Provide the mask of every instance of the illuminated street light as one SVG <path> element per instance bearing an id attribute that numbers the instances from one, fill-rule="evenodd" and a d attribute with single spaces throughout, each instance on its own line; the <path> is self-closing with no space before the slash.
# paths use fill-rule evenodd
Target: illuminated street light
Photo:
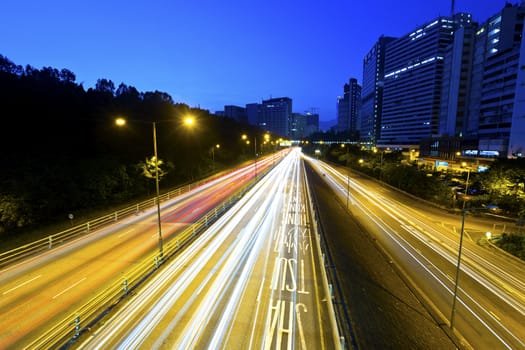
<path id="1" fill-rule="evenodd" d="M 215 166 L 215 158 L 214 156 L 215 152 L 215 148 L 219 149 L 220 148 L 220 144 L 216 144 L 216 145 L 211 147 L 212 159 L 212 166 L 214 170 Z"/>
<path id="2" fill-rule="evenodd" d="M 115 119 L 115 124 L 118 126 L 124 126 L 126 124 L 126 120 L 123 118 L 120 117 Z"/>
<path id="3" fill-rule="evenodd" d="M 470 174 L 470 167 L 467 167 L 467 163 L 465 162 L 463 162 L 461 163 L 462 167 L 467 169 L 467 177 L 465 187 L 465 193 L 463 199 L 463 210 L 465 207 L 466 202 L 468 195 L 469 184 Z"/>
<path id="4" fill-rule="evenodd" d="M 189 127 L 192 127 L 195 123 L 195 118 L 192 116 L 186 116 L 184 119 L 184 124 Z"/>
<path id="5" fill-rule="evenodd" d="M 462 250 L 462 246 L 464 233 L 465 219 L 467 211 L 487 210 L 491 210 L 498 209 L 498 206 L 494 205 L 489 205 L 485 207 L 475 208 L 463 208 L 461 229 L 460 234 L 460 239 L 458 251 L 458 256 L 456 269 L 454 290 L 451 311 L 450 324 L 450 328 L 453 329 L 454 327 L 455 310 L 455 306 L 457 298 L 457 294 L 459 278 L 460 267 Z"/>
<path id="6" fill-rule="evenodd" d="M 158 238 L 159 254 L 159 260 L 162 261 L 163 257 L 163 242 L 161 222 L 160 204 L 159 167 L 159 163 L 157 151 L 157 136 L 156 125 L 158 122 L 152 122 L 153 140 L 154 155 L 155 169 L 155 175 L 156 197 L 155 199 L 157 207 Z M 188 127 L 192 127 L 195 123 L 195 118 L 191 116 L 186 116 L 183 120 L 184 124 Z M 126 119 L 120 117 L 115 119 L 115 124 L 120 127 L 126 126 Z M 136 120 L 132 120 L 140 123 L 150 123 L 144 121 Z M 172 121 L 170 120 L 164 120 L 159 122 L 167 121 Z"/>
<path id="7" fill-rule="evenodd" d="M 255 135 L 254 140 L 254 151 L 255 161 L 254 165 L 255 173 L 255 177 L 257 177 L 257 138 Z M 246 140 L 246 144 L 249 145 L 250 143 L 249 139 L 248 141 L 248 136 L 245 134 L 244 134 L 241 136 L 242 140 Z"/>

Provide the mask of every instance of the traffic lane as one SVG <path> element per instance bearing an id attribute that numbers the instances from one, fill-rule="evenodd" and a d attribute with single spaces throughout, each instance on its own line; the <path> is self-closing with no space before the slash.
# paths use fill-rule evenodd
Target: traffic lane
<path id="1" fill-rule="evenodd" d="M 112 324 L 110 328 L 104 326 L 93 340 L 102 341 L 107 341 L 106 345 L 122 341 L 127 343 L 134 342 L 151 342 L 149 332 L 156 332 L 155 329 L 146 331 L 144 322 L 148 323 L 153 327 L 157 327 L 159 323 L 164 324 L 160 329 L 171 329 L 169 321 L 167 327 L 164 321 L 164 314 L 173 310 L 180 311 L 181 325 L 176 324 L 179 331 L 166 336 L 180 335 L 183 322 L 190 322 L 189 318 L 184 315 L 197 304 L 194 299 L 197 295 L 192 291 L 199 290 L 199 299 L 209 294 L 203 292 L 206 283 L 201 287 L 188 287 L 188 284 L 200 283 L 203 279 L 195 277 L 199 274 L 209 271 L 205 266 L 207 259 L 213 259 L 213 254 L 222 254 L 231 248 L 222 249 L 218 246 L 221 242 L 212 232 L 214 227 L 230 219 L 229 212 L 223 216 L 208 230 L 199 236 L 196 241 L 177 256 L 174 262 L 165 267 L 165 271 L 158 275 L 149 283 L 145 293 L 139 291 L 136 297 L 128 304 L 124 305 L 124 309 L 110 321 L 106 325 Z M 153 312 L 148 309 L 143 310 L 139 313 L 145 318 L 150 319 L 155 316 L 156 321 L 140 321 L 138 324 L 120 320 L 130 314 L 134 314 L 136 310 L 135 301 L 148 300 L 151 290 L 155 291 L 158 286 L 156 281 L 176 267 L 181 268 L 182 275 L 170 280 L 169 285 L 170 292 L 158 299 L 162 304 L 158 312 Z M 242 208 L 241 204 L 250 199 L 247 197 L 242 199 L 234 208 L 244 211 L 249 210 L 248 206 Z M 232 234 L 228 232 L 216 234 L 223 239 Z M 155 337 L 153 341 L 167 342 L 173 340 Z M 119 331 L 119 340 L 114 340 L 111 333 Z M 140 337 L 135 336 L 136 332 L 143 332 Z M 241 234 L 236 237 L 246 237 L 246 234 Z M 233 225 L 239 220 L 232 220 Z M 266 177 L 261 181 L 266 182 Z M 217 273 L 211 273 L 212 277 Z M 92 346 L 88 343 L 86 347 Z M 205 248 L 210 245 L 210 249 Z M 205 282 L 209 278 L 204 278 Z M 181 293 L 191 293 L 186 295 Z M 217 271 L 213 268 L 212 272 Z M 175 307 L 171 308 L 173 303 Z"/>
<path id="2" fill-rule="evenodd" d="M 392 265 L 391 261 L 378 246 L 376 242 L 353 216 L 349 215 L 340 201 L 334 200 L 334 193 L 318 174 L 308 168 L 307 173 L 318 201 L 321 222 L 324 228 L 326 241 L 334 264 L 334 270 L 341 286 L 344 298 L 341 302 L 347 306 L 351 316 L 350 324 L 346 325 L 348 335 L 354 328 L 359 348 L 414 348 L 455 349 L 456 345 L 446 334 Z"/>
<path id="3" fill-rule="evenodd" d="M 73 311 L 102 290 L 114 284 L 121 285 L 126 277 L 126 272 L 143 261 L 143 256 L 153 249 L 157 243 L 155 229 L 151 227 L 140 234 L 116 238 L 127 243 L 111 244 L 112 249 L 102 254 L 103 258 L 92 259 L 106 249 L 107 240 L 98 241 L 94 244 L 90 245 L 90 249 L 83 249 L 69 255 L 68 259 L 59 259 L 35 272 L 40 277 L 31 284 L 25 284 L 23 289 L 18 289 L 7 295 L 20 291 L 17 295 L 13 294 L 6 303 L 2 300 L 0 327 L 0 343 L 11 346 L 18 346 L 27 342 L 31 339 L 31 335 L 41 333 L 41 327 L 51 324 L 67 317 L 74 319 Z"/>
<path id="4" fill-rule="evenodd" d="M 314 260 L 318 253 L 312 250 L 312 238 L 310 234 L 303 189 L 296 185 L 303 182 L 299 176 L 301 168 L 295 167 L 295 180 L 288 183 L 286 187 L 286 198 L 282 204 L 275 202 L 272 208 L 275 212 L 270 216 L 275 217 L 271 232 L 253 270 L 240 304 L 236 309 L 235 318 L 231 325 L 230 334 L 223 346 L 227 348 L 243 349 L 248 348 L 306 348 L 307 343 L 309 347 L 335 349 L 333 333 L 329 319 L 327 303 L 329 299 L 323 286 L 319 269 L 322 265 Z"/>
<path id="5" fill-rule="evenodd" d="M 397 260 L 400 265 L 404 265 L 406 272 L 412 276 L 415 281 L 421 281 L 420 286 L 426 290 L 426 295 L 431 297 L 434 304 L 445 314 L 450 314 L 451 302 L 447 295 L 452 296 L 452 287 L 454 280 L 454 271 L 456 262 L 454 249 L 444 252 L 445 248 L 449 248 L 443 242 L 435 241 L 431 243 L 427 243 L 427 237 L 422 237 L 421 233 L 417 231 L 421 228 L 410 227 L 403 224 L 399 225 L 397 215 L 392 215 L 390 221 L 388 216 L 382 215 L 384 219 L 376 218 L 376 222 L 379 221 L 383 222 L 384 234 L 379 231 L 377 237 L 381 240 L 382 244 L 392 255 L 402 257 Z M 504 346 L 507 341 L 517 342 L 518 346 L 523 346 L 510 326 L 501 324 L 498 319 L 491 314 L 483 311 L 483 307 L 477 308 L 478 303 L 475 297 L 470 299 L 469 310 L 473 315 L 477 322 L 468 324 L 469 328 L 476 330 L 485 329 L 483 337 L 475 336 L 469 338 L 471 342 L 485 346 Z M 468 269 L 470 276 L 475 276 L 478 280 L 480 275 L 470 269 L 469 265 L 486 272 L 487 271 L 469 261 L 469 250 L 465 250 L 463 269 Z M 396 206 L 394 210 L 381 210 L 376 212 L 404 212 L 403 205 Z M 483 290 L 494 290 L 495 286 L 489 284 L 485 279 Z M 434 251 L 439 252 L 431 261 L 425 258 Z M 403 250 L 407 250 L 409 258 L 403 258 Z M 491 325 L 496 319 L 499 325 L 496 329 Z M 367 216 L 376 217 L 375 213 L 369 210 Z M 428 285 L 435 285 L 435 281 L 442 285 L 437 285 L 435 290 Z M 385 209 L 389 209 L 388 205 L 394 202 L 386 201 Z M 441 271 L 447 271 L 447 264 L 450 268 L 450 273 L 446 274 Z M 475 287 L 470 293 L 477 293 Z M 504 298 L 499 301 L 510 302 Z M 511 311 L 516 316 L 516 309 Z M 491 296 L 499 296 L 500 292 Z M 464 333 L 472 333 L 466 329 Z M 426 250 L 426 253 L 421 253 L 421 250 Z M 502 303 L 502 308 L 507 305 Z M 425 282 L 425 276 L 429 277 Z M 407 222 L 413 221 L 409 218 Z M 481 294 L 477 294 L 478 299 Z M 518 320 L 521 316 L 517 315 Z M 445 320 L 446 316 L 441 318 Z"/>
<path id="6" fill-rule="evenodd" d="M 525 345 L 517 339 L 522 331 L 516 329 L 514 320 L 518 320 L 519 325 L 523 319 L 523 283 L 493 264 L 487 256 L 488 251 L 470 242 L 466 241 L 464 246 L 462 260 L 462 269 L 469 272 L 469 278 L 474 279 L 482 285 L 467 289 L 472 296 L 467 307 L 474 315 L 477 320 L 475 324 L 469 323 L 470 328 L 480 329 L 485 327 L 487 331 L 483 337 L 473 337 L 472 341 L 487 345 L 492 343 L 496 346 L 500 346 L 507 341 L 516 342 L 519 347 Z M 414 279 L 418 279 L 418 275 L 426 274 L 425 270 L 440 282 L 438 286 L 442 291 L 441 299 L 434 299 L 436 304 L 441 304 L 444 315 L 450 308 L 447 296 L 452 294 L 458 248 L 458 239 L 454 240 L 445 235 L 441 235 L 436 229 L 444 229 L 439 226 L 435 229 L 421 221 L 417 225 L 417 219 L 413 217 L 405 218 L 410 214 L 411 210 L 406 210 L 405 205 L 385 200 L 383 208 L 389 211 L 388 205 L 394 206 L 391 212 L 400 213 L 395 216 L 405 217 L 404 221 L 414 226 L 400 225 L 394 220 L 390 220 L 385 232 L 395 240 L 397 236 L 404 241 L 399 244 L 392 244 L 381 235 L 383 245 L 390 251 L 402 253 L 396 246 L 412 247 L 410 254 L 415 259 L 401 259 L 400 264 L 406 265 L 406 271 L 412 275 Z M 510 315 L 509 323 L 501 322 L 498 314 Z M 436 295 L 436 291 L 431 288 L 426 288 L 428 295 Z M 491 305 L 490 299 L 499 300 L 500 306 Z M 384 222 L 388 222 L 388 217 L 383 217 Z M 431 266 L 434 271 L 430 271 L 427 266 Z M 429 280 L 426 284 L 436 284 Z M 483 310 L 492 310 L 489 313 Z M 431 259 L 427 258 L 433 255 Z"/>
<path id="7" fill-rule="evenodd" d="M 430 247 L 416 240 L 403 240 L 403 231 L 399 230 L 399 238 L 392 235 L 384 236 L 376 235 L 377 239 L 381 246 L 387 250 L 395 265 L 407 276 L 410 283 L 422 291 L 424 296 L 441 314 L 440 319 L 445 327 L 449 325 L 452 304 L 453 288 L 455 277 L 455 266 Z M 460 280 L 459 304 L 466 306 L 461 309 L 470 314 L 464 316 L 472 321 L 466 322 L 456 322 L 455 328 L 461 330 L 461 337 L 467 339 L 473 348 L 486 347 L 498 348 L 507 344 L 513 344 L 518 347 L 522 346 L 516 338 L 516 334 L 510 324 L 504 324 L 494 315 L 501 313 L 504 308 L 510 316 L 510 320 L 524 320 L 517 311 L 504 302 L 489 289 L 473 276 L 477 276 L 475 272 L 471 271 L 467 274 L 462 272 Z M 468 265 L 464 264 L 462 269 L 466 269 Z"/>
<path id="8" fill-rule="evenodd" d="M 459 242 L 459 234 L 457 230 L 452 231 L 440 225 L 438 220 L 425 216 L 426 220 L 422 220 L 411 207 L 384 196 L 377 195 L 372 191 L 364 189 L 354 181 L 350 182 L 358 196 L 353 196 L 356 200 L 352 199 L 352 204 L 360 204 L 361 208 L 368 206 L 357 199 L 366 192 L 371 205 L 379 210 L 372 210 L 362 209 L 368 216 L 375 217 L 375 213 L 383 212 L 389 215 L 394 219 L 385 231 L 390 230 L 392 234 L 402 236 L 404 240 L 411 241 L 413 246 L 422 246 L 421 242 L 428 247 L 440 252 L 444 259 L 455 266 Z M 491 256 L 494 252 L 471 242 L 465 239 L 463 253 L 464 267 L 468 267 L 470 272 L 474 270 L 477 276 L 484 279 L 485 287 L 492 290 L 497 290 L 496 295 L 501 295 L 501 300 L 515 306 L 517 310 L 523 313 L 525 282 L 515 277 L 523 274 L 523 263 L 515 261 L 518 259 L 508 259 L 507 254 L 498 254 L 499 262 L 506 259 L 507 263 L 502 262 L 502 268 Z M 338 174 L 327 168 L 339 181 L 344 180 Z M 399 221 L 400 226 L 394 221 Z"/>
<path id="9" fill-rule="evenodd" d="M 242 223 L 240 228 L 245 230 L 238 233 L 238 241 L 249 239 L 242 245 L 228 243 L 224 249 L 214 247 L 213 254 L 222 254 L 227 251 L 231 256 L 219 255 L 223 263 L 201 266 L 200 258 L 194 257 L 184 270 L 194 270 L 198 277 L 181 276 L 169 284 L 179 293 L 187 293 L 189 289 L 194 292 L 190 295 L 180 294 L 169 304 L 159 300 L 162 305 L 162 318 L 147 335 L 139 332 L 134 325 L 125 325 L 128 335 L 122 344 L 140 344 L 147 347 L 168 346 L 189 346 L 196 347 L 232 341 L 230 339 L 247 338 L 247 329 L 243 327 L 238 334 L 233 328 L 238 320 L 245 326 L 246 320 L 237 318 L 241 310 L 254 310 L 254 307 L 239 305 L 239 299 L 252 303 L 265 298 L 253 298 L 254 295 L 259 295 L 261 288 L 257 283 L 252 284 L 252 292 L 247 294 L 245 287 L 256 273 L 255 281 L 259 281 L 260 273 L 253 272 L 250 261 L 260 259 L 261 242 L 268 240 L 270 235 L 267 226 L 275 219 L 275 211 L 279 211 L 279 200 L 275 199 L 261 205 L 257 213 L 247 208 L 246 217 L 252 219 L 265 218 L 261 223 L 261 228 L 255 229 L 255 224 L 250 225 Z M 268 318 L 277 319 L 270 309 L 263 307 L 260 314 L 263 318 L 256 317 L 255 325 L 263 325 L 263 336 L 253 332 L 254 328 L 250 329 L 252 344 L 269 333 L 265 326 L 270 322 Z M 272 273 L 285 278 L 285 282 L 293 289 L 297 282 L 290 278 L 292 274 L 284 274 L 284 270 L 290 272 L 290 263 L 285 263 L 286 270 L 279 267 L 267 267 Z M 112 320 L 113 324 L 107 323 L 102 332 L 116 328 L 118 323 Z M 285 317 L 290 321 L 296 316 L 289 312 L 293 307 L 284 310 Z M 313 321 L 321 328 L 317 314 L 312 313 Z M 264 190 L 264 195 L 274 195 L 280 191 Z M 285 181 L 269 179 L 275 185 L 281 185 Z M 239 228 L 226 230 L 225 234 L 232 235 Z M 187 281 L 191 286 L 179 286 L 180 281 Z M 316 333 L 314 340 L 318 344 L 320 334 Z M 273 247 L 275 242 L 269 245 L 266 242 L 267 249 Z M 151 321 L 145 319 L 140 322 L 144 324 Z M 294 333 L 293 340 L 299 342 Z M 255 242 L 251 247 L 247 242 Z M 285 215 L 286 221 L 291 215 Z M 316 327 L 307 327 L 310 331 Z M 94 339 L 101 337 L 101 332 Z M 147 311 L 148 318 L 152 312 Z M 290 242 L 281 238 L 282 242 Z M 252 312 L 251 319 L 255 318 Z M 281 303 L 285 306 L 291 304 Z M 194 242 L 191 247 L 196 247 Z M 296 298 L 302 303 L 302 299 Z"/>
<path id="10" fill-rule="evenodd" d="M 66 298 L 60 294 L 63 289 L 70 295 L 78 295 L 78 293 L 73 294 L 73 290 L 78 291 L 100 290 L 114 282 L 115 276 L 121 277 L 123 269 L 128 265 L 130 271 L 133 266 L 131 261 L 140 261 L 146 252 L 155 250 L 158 234 L 156 230 L 156 220 L 151 216 L 147 221 L 145 234 L 129 234 L 133 230 L 128 227 L 123 231 L 108 235 L 92 243 L 85 254 L 87 258 L 80 257 L 76 255 L 83 255 L 83 250 L 76 251 L 66 259 L 67 263 L 63 264 L 63 260 L 58 259 L 28 274 L 38 276 L 35 280 L 28 280 L 24 275 L 5 284 L 0 306 L 3 316 L 0 326 L 5 331 L 0 334 L 0 340 L 7 344 L 20 340 L 33 329 L 50 322 L 68 316 L 62 313 L 68 309 L 74 309 L 82 304 L 66 302 Z M 194 221 L 203 211 L 193 211 L 188 214 L 184 213 L 184 208 L 190 206 L 191 200 L 199 199 L 202 195 L 187 199 L 171 207 L 175 213 L 169 217 L 175 221 L 179 220 Z M 205 202 L 208 209 L 213 203 L 208 194 L 220 192 L 221 195 L 213 199 L 219 201 L 230 193 L 217 185 L 210 190 L 202 192 L 206 197 L 200 202 Z M 171 224 L 167 225 L 163 223 L 164 239 L 168 239 L 179 228 L 184 225 Z M 60 303 L 48 302 L 49 295 L 62 297 Z M 80 303 L 93 296 L 93 292 L 82 296 Z M 50 311 L 52 307 L 56 307 L 55 311 Z M 242 186 L 239 182 L 235 186 Z M 90 270 L 85 266 L 91 266 Z M 104 273 L 98 273 L 101 269 Z"/>
<path id="11" fill-rule="evenodd" d="M 257 201 L 261 203 L 254 206 L 254 210 L 247 210 L 245 218 L 237 216 L 235 220 L 242 220 L 231 234 L 237 231 L 240 238 L 238 244 L 243 240 L 249 239 L 250 245 L 239 246 L 231 250 L 242 249 L 242 254 L 231 255 L 241 257 L 229 267 L 216 268 L 217 280 L 210 280 L 205 287 L 200 287 L 200 297 L 193 303 L 191 307 L 185 306 L 183 308 L 191 318 L 188 323 L 179 323 L 176 328 L 180 331 L 168 334 L 163 343 L 178 347 L 183 346 L 201 347 L 216 346 L 211 344 L 220 344 L 224 342 L 228 342 L 233 338 L 246 338 L 246 328 L 242 328 L 242 333 L 237 335 L 234 328 L 237 320 L 245 324 L 252 321 L 241 320 L 235 315 L 246 307 L 239 305 L 240 300 L 255 300 L 247 296 L 246 286 L 250 279 L 248 274 L 253 263 L 248 262 L 260 255 L 260 243 L 268 234 L 263 226 L 267 224 L 263 219 L 269 220 L 272 215 L 267 212 L 276 210 L 276 200 L 272 199 L 281 191 L 275 189 L 282 184 L 282 180 L 268 179 L 268 185 L 274 189 L 261 190 Z M 219 289 L 212 287 L 219 282 L 222 287 Z M 260 224 L 253 224 L 257 220 L 262 220 Z M 230 257 L 224 261 L 225 265 L 231 258 Z M 166 335 L 165 327 L 160 327 L 163 331 Z M 252 224 L 245 224 L 247 220 Z M 181 309 L 177 306 L 172 309 Z M 202 327 L 204 321 L 206 326 Z M 181 319 L 181 316 L 175 318 Z"/>
<path id="12" fill-rule="evenodd" d="M 405 226 L 388 217 L 383 217 L 385 230 L 383 234 L 379 233 L 375 235 L 380 243 L 392 256 L 397 257 L 396 262 L 424 293 L 429 300 L 441 310 L 445 320 L 449 320 L 455 277 L 457 248 L 443 249 L 442 242 L 436 242 L 425 237 L 413 227 L 407 231 Z M 521 331 L 514 326 L 525 321 L 519 301 L 509 300 L 509 295 L 505 293 L 500 284 L 496 284 L 484 278 L 477 270 L 485 271 L 479 268 L 477 262 L 472 261 L 466 244 L 462 260 L 462 273 L 461 284 L 465 297 L 465 306 L 476 321 L 464 324 L 464 328 L 459 328 L 463 336 L 470 340 L 473 346 L 488 346 L 499 347 L 508 343 L 518 347 L 525 345 L 519 341 Z M 512 318 L 505 320 L 497 316 L 499 314 L 509 314 Z M 487 329 L 480 334 L 479 329 Z M 369 232 L 374 232 L 372 227 Z"/>
<path id="13" fill-rule="evenodd" d="M 231 193 L 231 186 L 214 185 L 215 187 L 207 191 L 197 191 L 200 195 L 188 196 L 184 196 L 183 201 L 178 201 L 174 204 L 163 206 L 162 211 L 162 218 L 167 218 L 169 222 L 191 222 L 196 220 L 202 212 L 200 210 L 196 212 L 194 207 L 199 207 L 199 204 L 205 204 L 204 207 L 208 208 L 226 196 Z M 11 291 L 18 289 L 12 285 L 24 285 L 25 288 L 28 281 L 22 282 L 16 278 L 24 278 L 33 274 L 30 269 L 25 268 L 29 265 L 33 266 L 35 258 L 30 261 L 26 261 L 15 268 L 10 267 L 5 270 L 1 271 L 2 287 Z M 101 258 L 105 253 L 111 251 L 111 244 L 123 244 L 130 241 L 121 241 L 113 238 L 115 234 L 119 238 L 128 234 L 134 230 L 126 228 L 115 233 L 113 228 L 103 230 L 108 232 L 103 234 L 108 241 L 104 241 L 96 243 L 102 249 L 94 250 L 95 254 L 90 258 L 94 260 Z M 64 254 L 61 250 L 65 250 L 74 252 L 78 249 L 77 242 L 83 240 L 91 242 L 97 239 L 97 232 L 93 233 L 69 243 L 58 251 L 51 251 L 42 255 L 46 263 L 55 263 L 48 256 L 64 258 Z M 135 217 L 134 221 L 141 220 L 145 220 L 145 225 L 150 225 L 149 229 L 156 226 L 156 218 L 152 212 L 143 216 L 143 218 Z M 76 265 L 70 264 L 69 269 L 62 271 L 68 274 L 76 268 Z M 243 185 L 235 178 L 236 187 Z M 124 221 L 112 226 L 125 225 Z M 67 259 L 72 263 L 76 259 Z M 187 211 L 194 212 L 188 216 Z M 17 275 L 15 270 L 21 270 Z M 175 226 L 170 224 L 169 227 L 172 228 Z M 216 199 L 212 202 L 210 198 Z M 4 295 L 9 294 L 4 291 Z M 184 218 L 180 217 L 184 214 Z"/>

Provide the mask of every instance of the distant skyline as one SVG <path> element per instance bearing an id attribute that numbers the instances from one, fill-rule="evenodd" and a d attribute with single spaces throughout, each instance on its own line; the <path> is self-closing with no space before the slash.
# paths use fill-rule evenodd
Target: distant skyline
<path id="1" fill-rule="evenodd" d="M 121 1 L 8 0 L 3 2 L 0 14 L 0 53 L 18 65 L 30 65 L 36 68 L 48 67 L 70 69 L 85 89 L 94 87 L 97 79 L 110 79 L 117 86 L 122 82 L 143 92 L 156 90 L 168 93 L 175 101 L 215 112 L 227 105 L 242 106 L 274 97 L 290 97 L 293 101 L 293 111 L 301 113 L 316 108 L 322 121 L 335 120 L 337 97 L 343 94 L 343 86 L 352 77 L 362 82 L 362 59 L 381 35 L 400 37 L 438 16 L 450 14 L 451 1 L 437 0 L 409 0 L 398 2 L 389 1 L 313 0 L 302 2 L 282 0 L 251 1 L 229 0 L 183 1 L 179 0 Z M 480 23 L 503 8 L 505 0 L 455 0 L 455 12 L 468 12 Z"/>

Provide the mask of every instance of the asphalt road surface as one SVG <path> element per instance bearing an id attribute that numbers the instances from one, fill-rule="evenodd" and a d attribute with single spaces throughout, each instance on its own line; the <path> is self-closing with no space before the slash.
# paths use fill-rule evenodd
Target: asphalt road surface
<path id="1" fill-rule="evenodd" d="M 115 314 L 82 340 L 81 349 L 114 348 L 223 349 L 338 349 L 339 340 L 335 327 L 328 289 L 322 270 L 323 266 L 317 247 L 308 208 L 304 170 L 299 151 L 295 149 L 235 205 L 194 242 L 142 288 Z"/>
<path id="2" fill-rule="evenodd" d="M 479 242 L 477 236 L 500 225 L 493 217 L 493 224 L 468 215 L 465 225 L 461 263 L 457 293 L 454 328 L 450 328 L 461 221 L 461 215 L 452 214 L 411 197 L 359 174 L 307 158 L 309 163 L 331 190 L 331 202 L 327 200 L 321 208 L 330 207 L 330 216 L 335 209 L 333 205 L 341 206 L 343 213 L 322 221 L 331 228 L 326 240 L 339 239 L 333 251 L 334 256 L 353 251 L 355 245 L 363 236 L 375 245 L 388 263 L 424 308 L 432 320 L 461 347 L 504 349 L 524 349 L 525 319 L 525 263 Z M 356 265 L 352 272 L 368 271 L 366 276 L 393 296 L 401 303 L 415 310 L 415 306 L 406 299 L 401 287 L 386 287 L 387 278 L 372 268 L 380 258 L 368 259 L 372 252 L 361 255 L 362 249 L 356 249 L 354 254 L 345 255 L 348 260 L 358 255 L 357 261 L 334 264 L 338 270 Z M 420 338 L 424 331 L 410 329 L 411 319 L 405 325 L 392 319 L 393 310 L 387 318 L 384 327 L 393 326 L 398 328 L 380 337 L 375 333 L 383 330 L 378 327 L 363 327 L 367 330 L 374 329 L 375 336 L 385 342 Z M 344 211 L 354 224 L 341 225 Z M 356 292 L 351 280 L 343 290 Z M 356 335 L 364 321 L 360 319 L 355 323 Z M 408 319 L 418 318 L 414 315 L 404 315 Z M 355 303 L 355 298 L 349 297 L 348 302 Z M 429 342 L 433 337 L 423 336 Z M 420 319 L 415 325 L 424 324 Z M 368 317 L 374 313 L 363 313 Z M 347 249 L 340 249 L 345 243 Z M 364 287 L 368 294 L 372 292 Z M 389 308 L 379 307 L 383 311 Z M 371 341 L 380 341 L 374 337 Z"/>
<path id="3" fill-rule="evenodd" d="M 429 312 L 395 269 L 389 259 L 356 220 L 345 208 L 343 203 L 336 199 L 333 191 L 319 175 L 310 169 L 307 173 L 320 210 L 320 220 L 324 228 L 324 236 L 331 255 L 334 269 L 345 299 L 339 301 L 349 310 L 351 323 L 346 325 L 349 329 L 346 334 L 355 333 L 356 347 L 360 349 L 453 349 L 457 347 Z M 349 349 L 353 345 L 349 341 Z M 346 336 L 350 340 L 352 336 Z"/>

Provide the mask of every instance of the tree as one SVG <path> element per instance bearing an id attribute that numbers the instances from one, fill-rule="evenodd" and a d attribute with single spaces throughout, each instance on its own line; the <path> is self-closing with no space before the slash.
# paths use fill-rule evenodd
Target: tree
<path id="1" fill-rule="evenodd" d="M 115 89 L 115 85 L 114 84 L 111 80 L 103 79 L 98 79 L 95 86 L 95 90 L 98 92 L 109 94 L 109 95 L 114 96 Z"/>
<path id="2" fill-rule="evenodd" d="M 32 223 L 32 217 L 30 213 L 30 209 L 21 198 L 16 198 L 15 196 L 8 194 L 0 194 L 0 234 L 10 229 L 22 227 L 31 223 Z"/>
<path id="3" fill-rule="evenodd" d="M 167 170 L 161 169 L 164 163 L 160 158 L 157 163 L 154 155 L 149 160 L 148 157 L 145 161 L 138 164 L 139 169 L 141 169 L 143 175 L 148 178 L 155 179 L 156 177 L 156 171 L 158 171 L 158 175 L 159 181 L 168 174 Z M 174 168 L 172 164 L 168 163 L 165 167 Z"/>

